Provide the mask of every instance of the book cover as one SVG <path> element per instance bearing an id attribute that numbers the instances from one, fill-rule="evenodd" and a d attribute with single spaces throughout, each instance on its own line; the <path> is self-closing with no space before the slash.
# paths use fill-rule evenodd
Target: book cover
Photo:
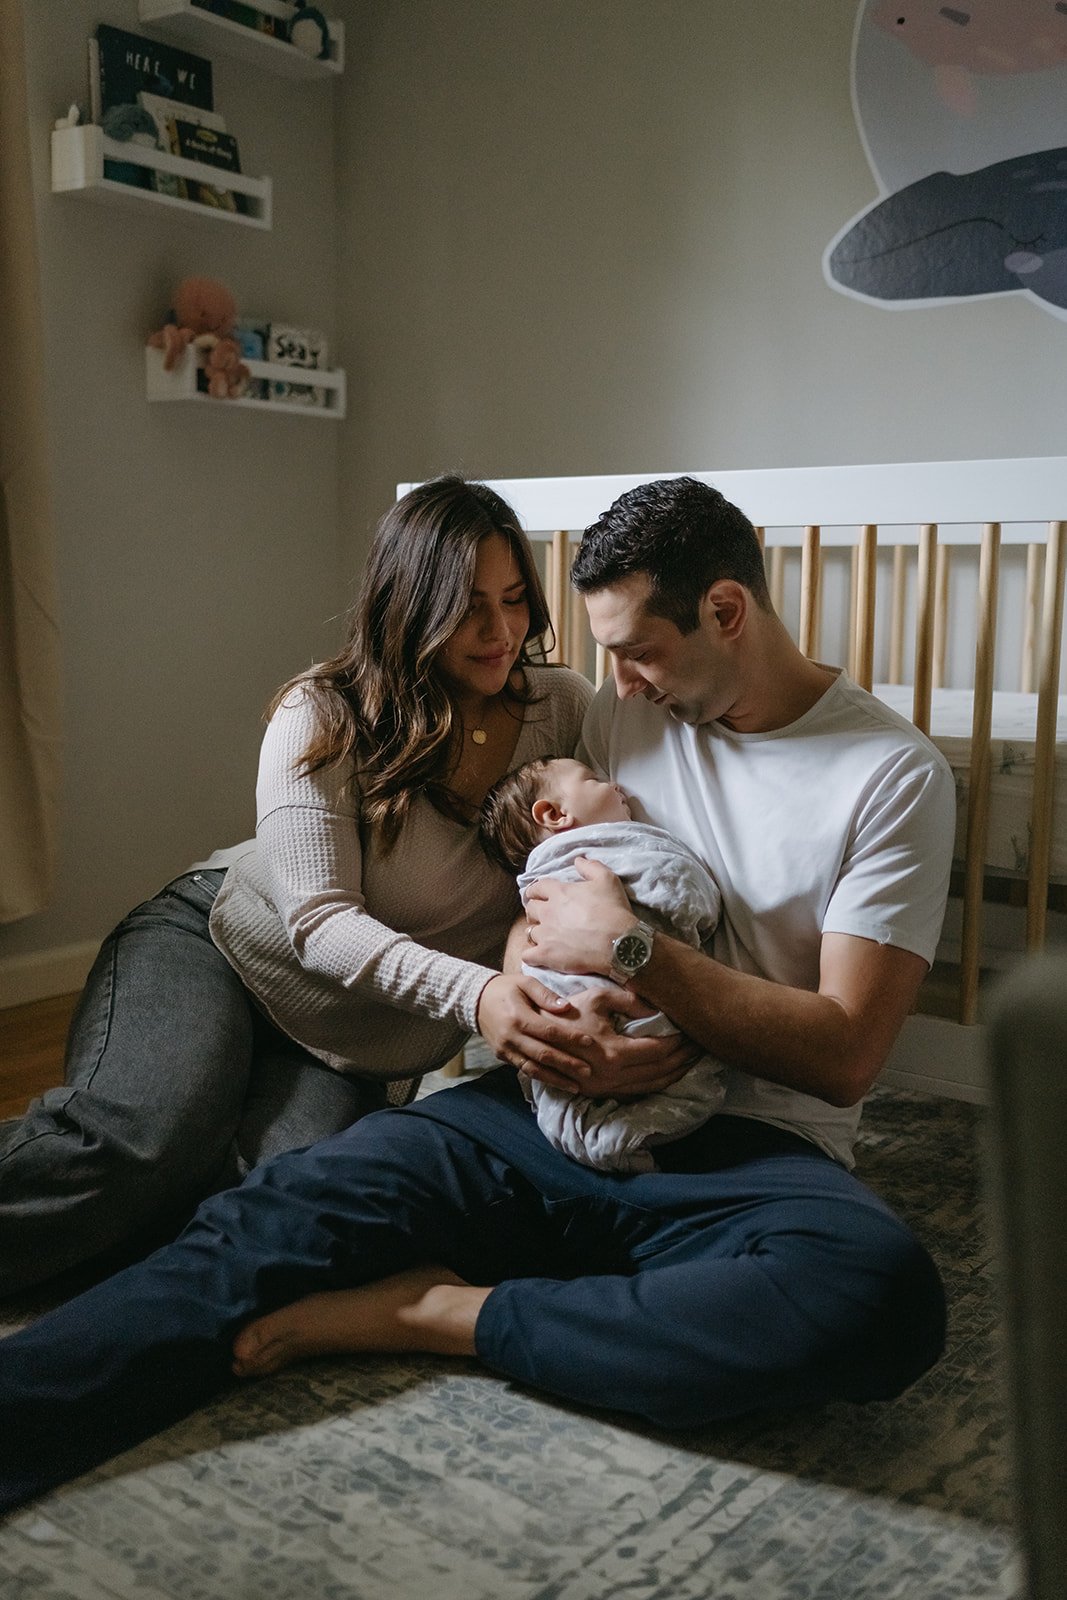
<path id="1" fill-rule="evenodd" d="M 324 371 L 328 366 L 328 351 L 325 336 L 317 330 L 272 323 L 267 340 L 267 361 Z M 326 391 L 304 384 L 275 381 L 271 385 L 271 398 L 311 406 L 325 407 L 327 403 Z"/>
<path id="2" fill-rule="evenodd" d="M 264 0 L 257 6 L 245 3 L 241 0 L 191 0 L 194 6 L 256 31 L 284 40 L 288 40 L 288 25 L 280 17 L 266 14 L 262 8 Z"/>
<path id="3" fill-rule="evenodd" d="M 96 64 L 97 92 L 89 97 L 94 120 L 101 121 L 109 111 L 121 106 L 139 106 L 139 92 L 146 91 L 209 111 L 213 105 L 212 67 L 208 59 L 106 24 L 98 25 L 89 58 Z M 105 176 L 133 185 L 175 193 L 171 177 L 131 163 L 105 161 Z M 165 140 L 159 140 L 164 149 L 169 148 Z"/>
<path id="4" fill-rule="evenodd" d="M 232 134 L 176 117 L 172 122 L 174 151 L 185 159 L 239 173 L 241 169 L 237 143 Z M 243 196 L 238 196 L 226 188 L 185 179 L 188 198 L 198 203 L 233 212 L 242 210 Z"/>
<path id="5" fill-rule="evenodd" d="M 206 58 L 102 23 L 96 30 L 101 114 L 116 105 L 137 104 L 140 92 L 145 91 L 206 110 L 213 109 L 212 66 Z"/>
<path id="6" fill-rule="evenodd" d="M 138 95 L 138 102 L 152 117 L 156 125 L 160 148 L 180 155 L 174 131 L 175 120 L 180 119 L 191 124 L 201 125 L 219 132 L 225 131 L 225 122 L 221 114 L 214 111 L 190 106 L 177 100 L 143 90 Z M 189 198 L 187 181 L 174 175 L 159 172 L 152 174 L 157 191 L 170 194 L 183 199 Z"/>

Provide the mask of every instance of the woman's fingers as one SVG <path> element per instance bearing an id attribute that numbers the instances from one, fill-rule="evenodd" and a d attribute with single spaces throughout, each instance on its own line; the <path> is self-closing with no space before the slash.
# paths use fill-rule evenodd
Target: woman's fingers
<path id="1" fill-rule="evenodd" d="M 493 979 L 484 987 L 477 1006 L 478 1030 L 499 1059 L 521 1069 L 528 1069 L 559 1087 L 577 1087 L 591 1070 L 579 1053 L 592 1048 L 592 1040 L 582 1024 L 558 1015 L 561 1010 L 576 1018 L 573 1008 L 535 979 L 503 973 Z M 539 996 L 557 1013 L 540 1010 Z"/>

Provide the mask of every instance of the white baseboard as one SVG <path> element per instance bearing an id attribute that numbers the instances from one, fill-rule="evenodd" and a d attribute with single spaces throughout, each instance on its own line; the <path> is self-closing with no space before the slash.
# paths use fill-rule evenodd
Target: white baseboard
<path id="1" fill-rule="evenodd" d="M 99 948 L 99 941 L 86 941 L 27 954 L 0 958 L 0 1009 L 76 992 L 82 988 Z"/>
<path id="2" fill-rule="evenodd" d="M 908 1018 L 895 1044 L 879 1082 L 888 1086 L 916 1090 L 980 1104 L 988 1103 L 989 1097 L 986 1078 L 985 1029 L 980 1025 L 967 1026 L 931 1016 L 915 1015 Z"/>

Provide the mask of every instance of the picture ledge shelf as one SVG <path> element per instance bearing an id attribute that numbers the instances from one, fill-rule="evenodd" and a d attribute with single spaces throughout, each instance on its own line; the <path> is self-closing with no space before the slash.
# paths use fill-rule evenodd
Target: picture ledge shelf
<path id="1" fill-rule="evenodd" d="M 244 360 L 251 378 L 273 382 L 295 383 L 322 391 L 323 405 L 313 405 L 280 399 L 245 397 L 233 399 L 215 399 L 197 388 L 197 370 L 205 361 L 201 352 L 192 360 L 188 349 L 172 371 L 164 371 L 162 350 L 146 346 L 145 353 L 147 397 L 149 401 L 196 401 L 220 407 L 256 409 L 263 412 L 293 414 L 321 420 L 342 420 L 346 413 L 346 378 L 342 369 L 318 370 L 250 359 Z"/>
<path id="2" fill-rule="evenodd" d="M 315 59 L 290 44 L 196 5 L 190 0 L 139 0 L 139 15 L 142 22 L 150 23 L 169 38 L 191 47 L 212 48 L 264 69 L 292 78 L 310 80 L 338 76 L 344 69 L 344 23 L 332 20 L 328 22 L 331 56 L 327 59 Z M 261 9 L 291 14 L 294 8 L 271 5 Z"/>
<path id="3" fill-rule="evenodd" d="M 107 138 L 99 125 L 90 123 L 52 130 L 52 191 L 110 203 L 139 205 L 143 203 L 155 204 L 225 222 L 265 229 L 271 228 L 272 187 L 270 178 L 254 178 L 236 173 L 223 172 L 217 167 L 189 161 L 169 153 Z M 215 188 L 223 188 L 246 197 L 247 212 L 235 212 L 128 184 L 105 176 L 104 159 L 134 165 L 180 177 Z"/>

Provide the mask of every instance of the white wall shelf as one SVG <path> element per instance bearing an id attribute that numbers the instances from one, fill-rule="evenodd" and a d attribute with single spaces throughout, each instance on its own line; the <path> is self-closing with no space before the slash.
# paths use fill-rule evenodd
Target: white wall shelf
<path id="1" fill-rule="evenodd" d="M 164 371 L 162 350 L 146 346 L 145 351 L 147 397 L 149 401 L 193 401 L 219 406 L 248 408 L 276 414 L 295 414 L 323 420 L 342 420 L 346 412 L 346 381 L 343 369 L 318 370 L 245 359 L 251 379 L 308 386 L 320 391 L 324 403 L 317 405 L 272 398 L 265 399 L 249 397 L 215 400 L 197 387 L 197 371 L 204 359 L 202 354 L 187 349 L 172 371 Z"/>
<path id="2" fill-rule="evenodd" d="M 110 203 L 160 205 L 226 222 L 264 229 L 271 228 L 272 187 L 270 178 L 252 178 L 127 142 L 107 139 L 99 125 L 89 123 L 52 131 L 52 191 Z M 241 194 L 246 199 L 247 211 L 237 212 L 135 186 L 105 176 L 104 159 L 133 164 Z"/>
<path id="3" fill-rule="evenodd" d="M 315 59 L 288 43 L 195 5 L 191 0 L 139 0 L 140 20 L 154 25 L 161 34 L 188 47 L 213 48 L 256 66 L 289 77 L 308 80 L 340 75 L 344 68 L 344 23 L 329 20 L 330 59 Z M 293 7 L 263 4 L 260 9 L 277 14 L 292 14 Z"/>

